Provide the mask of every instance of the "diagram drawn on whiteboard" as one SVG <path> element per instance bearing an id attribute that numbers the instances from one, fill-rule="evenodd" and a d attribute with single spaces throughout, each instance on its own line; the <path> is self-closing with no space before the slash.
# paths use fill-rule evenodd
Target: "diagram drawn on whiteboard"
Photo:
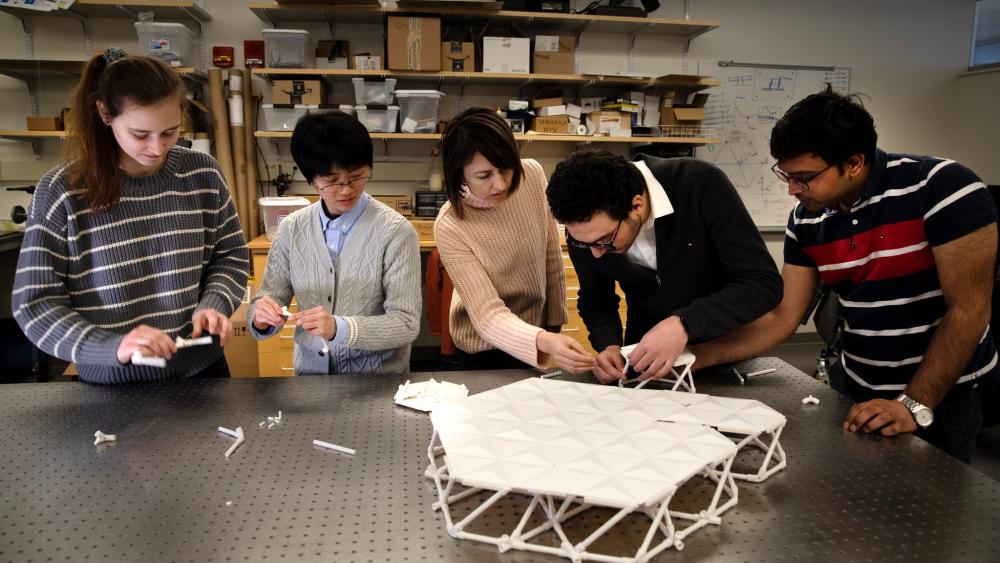
<path id="1" fill-rule="evenodd" d="M 758 227 L 779 229 L 784 227 L 795 200 L 787 194 L 787 186 L 776 178 L 770 169 L 774 162 L 770 155 L 769 142 L 771 129 L 789 107 L 810 94 L 819 92 L 830 82 L 835 91 L 844 94 L 849 92 L 850 69 L 821 70 L 736 66 L 721 66 L 716 62 L 703 62 L 699 63 L 699 75 L 716 77 L 722 84 L 706 91 L 710 94 L 706 109 L 705 125 L 717 129 L 720 140 L 719 144 L 696 148 L 696 157 L 713 163 L 724 171 L 735 186 Z"/>

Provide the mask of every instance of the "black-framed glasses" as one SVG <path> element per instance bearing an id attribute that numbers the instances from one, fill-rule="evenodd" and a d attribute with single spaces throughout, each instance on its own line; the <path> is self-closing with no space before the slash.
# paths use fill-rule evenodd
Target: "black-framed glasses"
<path id="1" fill-rule="evenodd" d="M 611 234 L 609 242 L 605 243 L 594 242 L 590 243 L 579 241 L 575 239 L 566 231 L 567 244 L 582 249 L 595 249 L 608 251 L 612 251 L 616 250 L 614 243 L 616 237 L 622 223 L 621 219 L 614 230 Z"/>
<path id="2" fill-rule="evenodd" d="M 364 185 L 374 177 L 370 175 L 353 179 L 345 183 L 330 183 L 317 188 L 318 190 L 322 191 L 333 188 L 338 189 L 342 189 L 348 186 L 354 187 L 356 188 Z"/>
<path id="3" fill-rule="evenodd" d="M 810 187 L 809 183 L 814 180 L 834 166 L 833 164 L 828 165 L 827 167 L 820 171 L 807 177 L 800 177 L 790 176 L 779 168 L 777 162 L 771 168 L 772 172 L 778 177 L 778 179 L 787 184 L 794 184 L 804 191 L 808 191 Z"/>

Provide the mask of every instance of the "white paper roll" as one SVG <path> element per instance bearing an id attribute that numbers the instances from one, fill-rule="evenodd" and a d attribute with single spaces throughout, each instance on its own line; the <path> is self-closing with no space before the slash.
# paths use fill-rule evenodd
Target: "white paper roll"
<path id="1" fill-rule="evenodd" d="M 587 127 L 581 124 L 576 127 L 576 134 L 579 135 L 586 135 L 587 133 Z"/>
<path id="2" fill-rule="evenodd" d="M 192 150 L 206 154 L 210 154 L 210 139 L 194 139 L 192 142 Z"/>

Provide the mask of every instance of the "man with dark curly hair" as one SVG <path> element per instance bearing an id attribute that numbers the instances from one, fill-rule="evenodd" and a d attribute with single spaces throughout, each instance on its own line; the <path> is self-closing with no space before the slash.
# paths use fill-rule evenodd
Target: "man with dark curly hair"
<path id="1" fill-rule="evenodd" d="M 593 373 L 603 383 L 624 378 L 625 363 L 620 353 L 622 344 L 639 343 L 629 357 L 630 364 L 645 379 L 663 378 L 688 343 L 717 338 L 764 315 L 782 300 L 782 281 L 758 231 L 731 183 L 720 169 L 706 162 L 689 158 L 666 159 L 643 155 L 632 162 L 606 151 L 576 152 L 557 166 L 548 184 L 547 198 L 555 218 L 565 225 L 569 254 L 579 277 L 578 310 L 588 329 L 591 344 L 599 353 Z M 628 308 L 624 337 L 615 282 L 623 289 Z"/>

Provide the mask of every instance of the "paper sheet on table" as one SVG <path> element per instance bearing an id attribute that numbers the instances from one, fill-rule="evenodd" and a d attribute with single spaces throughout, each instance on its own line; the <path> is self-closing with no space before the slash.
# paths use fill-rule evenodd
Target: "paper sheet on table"
<path id="1" fill-rule="evenodd" d="M 408 381 L 400 386 L 394 397 L 394 402 L 402 406 L 426 412 L 430 412 L 438 404 L 444 401 L 464 398 L 468 396 L 468 388 L 463 384 L 455 384 L 448 382 L 439 382 L 432 378 L 424 382 L 412 383 Z"/>

